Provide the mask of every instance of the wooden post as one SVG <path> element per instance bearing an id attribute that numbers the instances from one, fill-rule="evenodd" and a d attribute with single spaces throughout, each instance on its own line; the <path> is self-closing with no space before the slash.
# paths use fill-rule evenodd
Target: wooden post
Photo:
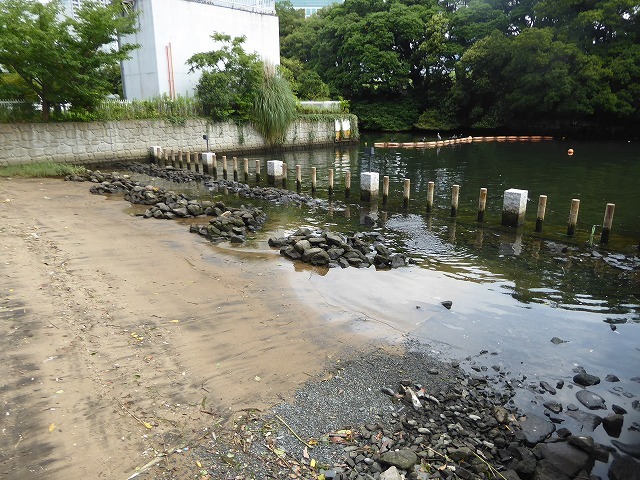
<path id="1" fill-rule="evenodd" d="M 248 185 L 249 179 L 249 162 L 248 158 L 244 158 L 243 160 L 244 164 L 244 180 Z"/>
<path id="2" fill-rule="evenodd" d="M 328 194 L 329 196 L 333 196 L 334 190 L 334 169 L 329 169 L 328 172 Z"/>
<path id="3" fill-rule="evenodd" d="M 317 179 L 316 174 L 317 176 L 317 171 L 316 167 L 311 167 L 311 190 L 312 194 L 316 193 L 317 183 Z"/>
<path id="4" fill-rule="evenodd" d="M 190 150 L 187 150 L 185 154 L 186 156 L 186 167 L 189 172 L 192 168 L 191 165 L 191 154 Z"/>
<path id="5" fill-rule="evenodd" d="M 183 159 L 183 153 L 181 149 L 179 149 L 178 152 L 178 165 L 179 169 L 183 169 L 184 168 Z"/>
<path id="6" fill-rule="evenodd" d="M 226 156 L 222 156 L 223 175 L 223 179 L 226 180 L 227 180 L 228 175 L 227 164 L 227 158 Z"/>
<path id="7" fill-rule="evenodd" d="M 193 166 L 194 170 L 196 173 L 200 173 L 200 166 L 198 162 L 199 157 L 197 151 L 196 153 L 194 150 L 192 159 L 193 161 Z"/>
<path id="8" fill-rule="evenodd" d="M 211 167 L 212 165 L 212 171 L 213 179 L 216 180 L 217 180 L 217 158 L 216 153 L 213 153 L 212 158 L 212 162 Z"/>
<path id="9" fill-rule="evenodd" d="M 350 197 L 351 183 L 351 173 L 352 172 L 349 171 L 345 172 L 345 198 L 349 198 Z"/>
<path id="10" fill-rule="evenodd" d="M 480 191 L 478 209 L 478 214 L 477 218 L 478 222 L 483 222 L 486 208 L 487 190 L 486 188 L 481 188 Z"/>
<path id="11" fill-rule="evenodd" d="M 382 201 L 385 206 L 388 203 L 389 189 L 389 176 L 383 176 L 383 194 Z"/>
<path id="12" fill-rule="evenodd" d="M 163 153 L 162 162 L 161 166 L 165 168 L 166 168 L 168 159 L 168 151 L 167 149 L 163 149 Z"/>
<path id="13" fill-rule="evenodd" d="M 410 196 L 410 179 L 404 179 L 403 200 L 403 208 L 406 209 L 408 208 Z"/>
<path id="14" fill-rule="evenodd" d="M 546 210 L 547 199 L 547 195 L 540 195 L 539 200 L 537 214 L 535 232 L 541 232 Z"/>
<path id="15" fill-rule="evenodd" d="M 615 207 L 615 204 L 609 202 L 606 206 L 604 218 L 603 223 L 603 227 L 600 240 L 600 244 L 607 244 L 609 240 L 610 233 L 612 225 Z"/>
<path id="16" fill-rule="evenodd" d="M 574 235 L 576 228 L 578 216 L 580 201 L 579 199 L 572 199 L 569 220 L 568 224 L 567 235 L 572 236 Z"/>
<path id="17" fill-rule="evenodd" d="M 171 150 L 171 166 L 175 168 L 176 168 L 177 164 L 176 163 L 176 153 L 172 148 Z"/>
<path id="18" fill-rule="evenodd" d="M 287 188 L 288 173 L 287 170 L 288 167 L 286 162 L 283 162 L 282 173 L 282 188 L 285 189 Z"/>
<path id="19" fill-rule="evenodd" d="M 429 181 L 431 182 L 428 182 L 427 203 L 426 209 L 427 213 L 433 212 L 432 211 L 433 207 L 434 195 L 435 184 L 433 181 Z"/>
<path id="20" fill-rule="evenodd" d="M 457 215 L 458 206 L 459 194 L 459 189 L 460 189 L 459 185 L 454 184 L 453 186 L 452 184 L 452 194 L 451 213 L 451 217 L 456 217 Z"/>
<path id="21" fill-rule="evenodd" d="M 301 169 L 301 165 L 297 164 L 295 168 L 296 168 L 296 188 L 297 192 L 300 192 L 302 187 Z"/>
<path id="22" fill-rule="evenodd" d="M 237 157 L 234 156 L 232 160 L 233 160 L 233 177 L 234 181 L 238 182 L 238 161 Z"/>
<path id="23" fill-rule="evenodd" d="M 260 169 L 261 167 L 260 160 L 256 160 L 256 184 L 259 185 L 260 183 Z"/>

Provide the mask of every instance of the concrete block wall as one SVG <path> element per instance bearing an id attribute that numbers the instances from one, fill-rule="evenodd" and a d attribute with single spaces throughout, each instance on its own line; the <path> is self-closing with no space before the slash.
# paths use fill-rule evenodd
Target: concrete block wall
<path id="1" fill-rule="evenodd" d="M 231 122 L 211 124 L 205 119 L 189 120 L 183 125 L 175 124 L 162 120 L 139 120 L 83 123 L 48 123 L 0 124 L 0 166 L 47 161 L 87 164 L 111 161 L 138 160 L 149 156 L 149 147 L 155 145 L 170 149 L 188 149 L 201 152 L 207 150 L 203 135 L 208 135 L 210 152 L 246 152 L 263 149 L 267 147 L 262 137 L 250 125 L 238 126 Z M 336 135 L 334 121 L 318 121 L 298 120 L 290 127 L 285 140 L 285 147 L 309 146 L 334 143 Z"/>

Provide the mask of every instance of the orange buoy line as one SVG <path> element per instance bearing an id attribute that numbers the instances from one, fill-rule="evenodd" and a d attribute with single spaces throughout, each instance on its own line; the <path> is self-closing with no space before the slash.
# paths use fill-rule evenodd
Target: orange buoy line
<path id="1" fill-rule="evenodd" d="M 374 143 L 374 147 L 379 148 L 432 148 L 436 147 L 460 144 L 476 142 L 489 142 L 493 141 L 502 142 L 523 142 L 527 141 L 534 142 L 553 140 L 553 136 L 500 136 L 478 137 L 469 136 L 453 139 L 432 141 L 410 142 L 378 142 Z"/>

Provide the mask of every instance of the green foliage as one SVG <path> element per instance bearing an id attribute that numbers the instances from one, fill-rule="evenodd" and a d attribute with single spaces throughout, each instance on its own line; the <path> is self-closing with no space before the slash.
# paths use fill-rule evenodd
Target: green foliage
<path id="1" fill-rule="evenodd" d="M 318 73 L 308 67 L 304 66 L 300 60 L 283 58 L 281 60 L 280 73 L 289 83 L 294 94 L 301 100 L 330 100 L 329 87 L 323 82 Z"/>
<path id="2" fill-rule="evenodd" d="M 196 98 L 202 102 L 205 114 L 215 121 L 233 120 L 240 123 L 246 123 L 252 119 L 255 93 L 262 82 L 264 66 L 255 54 L 247 54 L 242 47 L 246 37 L 234 37 L 215 32 L 211 38 L 222 45 L 220 49 L 193 55 L 187 62 L 190 66 L 190 72 L 201 71 L 201 76 L 196 89 Z"/>
<path id="3" fill-rule="evenodd" d="M 59 177 L 69 175 L 80 174 L 85 171 L 85 167 L 68 164 L 49 162 L 39 162 L 37 163 L 30 163 L 0 167 L 0 177 L 6 178 L 11 177 L 33 178 L 54 177 Z"/>
<path id="4" fill-rule="evenodd" d="M 70 104 L 73 110 L 91 112 L 112 90 L 106 71 L 129 57 L 130 52 L 138 46 L 130 44 L 114 46 L 119 36 L 135 32 L 135 14 L 123 15 L 122 2 L 116 1 L 106 6 L 91 1 L 83 2 L 82 7 L 76 11 L 76 19 L 63 16 L 61 2 L 55 1 L 43 4 L 36 0 L 3 0 L 0 4 L 0 65 L 12 73 L 18 74 L 28 89 L 40 99 L 43 119 L 48 120 L 51 109 Z"/>
<path id="5" fill-rule="evenodd" d="M 265 69 L 263 80 L 255 94 L 253 114 L 253 123 L 256 129 L 263 137 L 268 145 L 274 146 L 283 144 L 287 130 L 296 117 L 296 100 L 286 79 L 278 76 L 274 69 Z"/>
<path id="6" fill-rule="evenodd" d="M 352 103 L 352 110 L 359 120 L 359 123 L 363 129 L 378 131 L 390 131 L 394 132 L 411 130 L 417 122 L 419 113 L 416 105 L 411 98 L 406 98 L 399 100 L 361 101 Z"/>

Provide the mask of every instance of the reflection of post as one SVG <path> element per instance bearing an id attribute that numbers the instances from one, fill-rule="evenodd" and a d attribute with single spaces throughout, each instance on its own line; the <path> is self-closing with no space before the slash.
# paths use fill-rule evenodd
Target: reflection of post
<path id="1" fill-rule="evenodd" d="M 403 209 L 407 209 L 409 205 L 410 193 L 410 179 L 404 179 L 403 194 Z"/>
<path id="2" fill-rule="evenodd" d="M 541 232 L 546 210 L 547 196 L 545 195 L 540 195 L 539 200 L 537 214 L 535 232 Z"/>
<path id="3" fill-rule="evenodd" d="M 539 239 L 533 238 L 531 244 L 531 254 L 533 258 L 538 259 L 539 257 L 540 250 L 541 246 L 541 243 Z"/>
<path id="4" fill-rule="evenodd" d="M 428 214 L 432 211 L 434 198 L 434 192 L 435 184 L 433 181 L 429 181 L 431 182 L 428 182 L 427 203 L 427 207 L 426 208 Z"/>
<path id="5" fill-rule="evenodd" d="M 312 194 L 316 194 L 317 184 L 317 168 L 315 167 L 311 167 L 311 190 Z"/>
<path id="6" fill-rule="evenodd" d="M 454 216 L 449 222 L 448 226 L 449 242 L 454 243 L 456 239 L 456 232 L 457 220 Z"/>
<path id="7" fill-rule="evenodd" d="M 613 215 L 614 217 L 615 204 L 611 203 L 607 203 L 603 223 L 603 227 L 600 240 L 600 244 L 607 244 L 609 240 L 610 232 L 612 227 Z"/>
<path id="8" fill-rule="evenodd" d="M 288 171 L 287 172 L 288 167 L 286 162 L 283 162 L 282 181 L 282 187 L 283 189 L 287 189 Z"/>
<path id="9" fill-rule="evenodd" d="M 328 194 L 330 197 L 333 196 L 334 190 L 334 169 L 329 169 L 328 172 Z"/>
<path id="10" fill-rule="evenodd" d="M 348 221 L 351 217 L 350 205 L 347 204 L 344 211 L 345 217 Z"/>
<path id="11" fill-rule="evenodd" d="M 378 220 L 378 202 L 373 202 L 368 205 L 363 206 L 360 211 L 360 223 L 366 225 L 371 226 L 375 225 Z"/>
<path id="12" fill-rule="evenodd" d="M 427 231 L 431 231 L 432 229 L 432 217 L 433 216 L 429 215 L 427 217 Z"/>
<path id="13" fill-rule="evenodd" d="M 475 246 L 478 248 L 482 248 L 483 244 L 483 228 L 478 228 L 477 231 L 475 243 Z"/>
<path id="14" fill-rule="evenodd" d="M 351 183 L 351 173 L 352 172 L 349 171 L 345 172 L 345 198 L 349 198 L 350 197 Z"/>
<path id="15" fill-rule="evenodd" d="M 519 256 L 522 252 L 522 240 L 523 238 L 522 229 L 518 229 L 516 233 L 516 237 L 512 247 L 514 255 Z"/>
<path id="16" fill-rule="evenodd" d="M 302 184 L 301 181 L 301 165 L 297 164 L 299 165 L 296 165 L 296 187 L 298 193 L 299 191 L 300 193 Z"/>
<path id="17" fill-rule="evenodd" d="M 455 184 L 453 185 L 452 186 L 452 194 L 451 213 L 451 217 L 456 217 L 457 215 L 458 206 L 459 190 L 460 189 L 459 185 Z"/>
<path id="18" fill-rule="evenodd" d="M 567 233 L 567 235 L 572 236 L 575 234 L 579 210 L 580 200 L 578 199 L 572 199 L 571 204 L 569 219 Z"/>
<path id="19" fill-rule="evenodd" d="M 388 203 L 389 189 L 389 176 L 383 176 L 383 194 L 382 201 L 385 206 Z"/>
<path id="20" fill-rule="evenodd" d="M 487 192 L 487 188 L 481 188 L 480 191 L 479 199 L 478 214 L 477 218 L 478 222 L 483 222 L 485 213 L 486 206 Z"/>

